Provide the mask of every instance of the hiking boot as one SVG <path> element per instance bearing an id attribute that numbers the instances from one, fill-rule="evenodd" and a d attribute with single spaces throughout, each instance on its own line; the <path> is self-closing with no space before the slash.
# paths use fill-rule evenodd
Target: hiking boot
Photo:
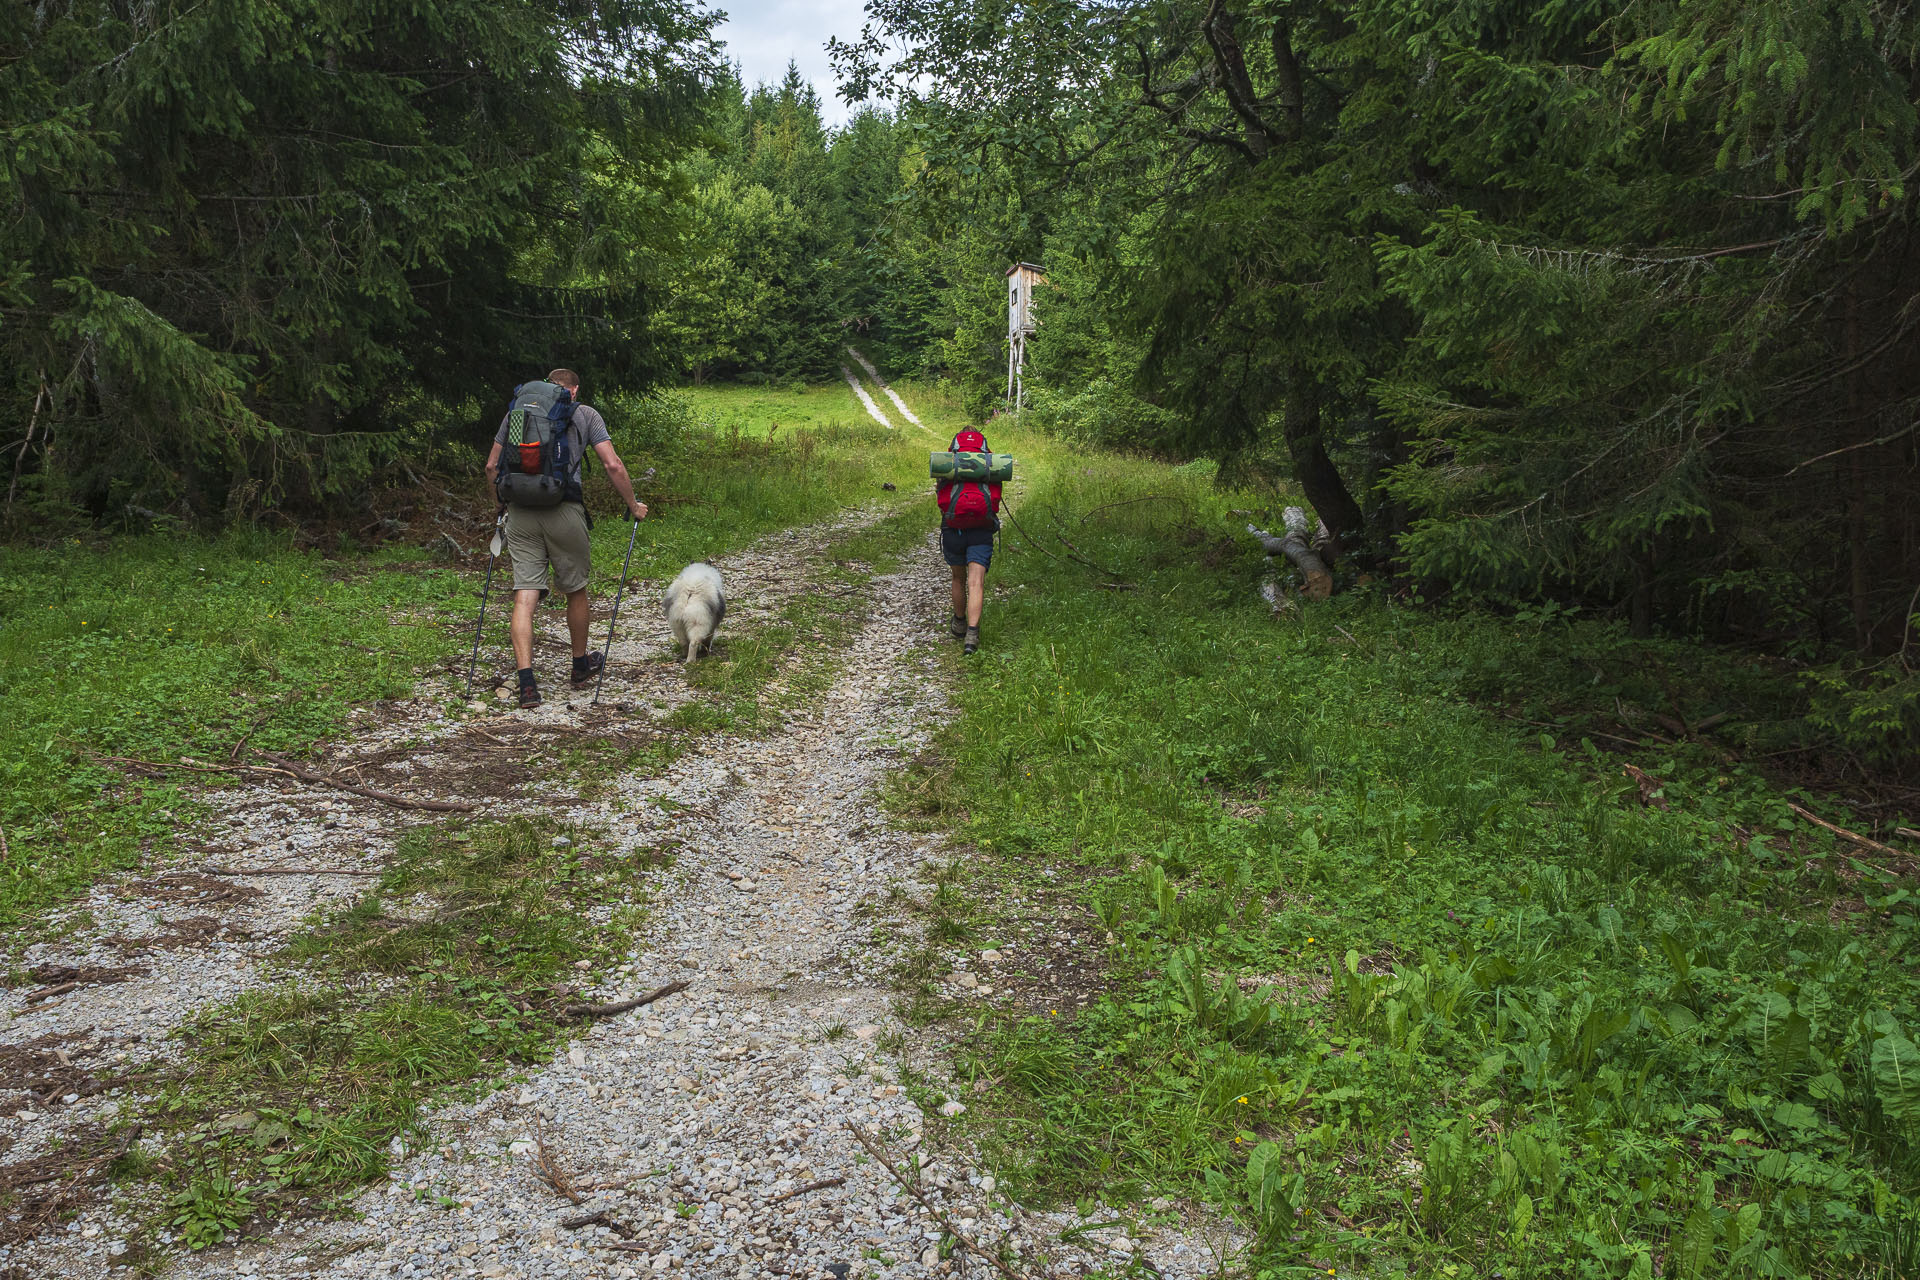
<path id="1" fill-rule="evenodd" d="M 605 659 L 603 654 L 597 651 L 573 659 L 570 681 L 574 688 L 580 688 L 593 681 L 603 668 Z"/>
<path id="2" fill-rule="evenodd" d="M 964 639 L 967 629 L 963 616 L 956 614 L 951 617 L 950 633 L 954 639 Z"/>
<path id="3" fill-rule="evenodd" d="M 543 701 L 536 682 L 532 678 L 522 679 L 519 688 L 519 708 L 524 709 L 532 709 L 541 706 Z"/>
<path id="4" fill-rule="evenodd" d="M 976 625 L 965 628 L 964 635 L 964 642 L 963 653 L 969 655 L 973 654 L 979 649 L 979 629 Z"/>

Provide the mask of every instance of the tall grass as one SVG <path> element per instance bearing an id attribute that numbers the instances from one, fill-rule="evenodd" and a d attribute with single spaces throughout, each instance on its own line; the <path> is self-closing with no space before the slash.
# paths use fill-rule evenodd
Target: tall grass
<path id="1" fill-rule="evenodd" d="M 652 466 L 657 474 L 639 493 L 651 509 L 634 545 L 635 574 L 650 578 L 669 577 L 688 561 L 720 556 L 780 529 L 826 521 L 859 508 L 897 502 L 896 495 L 925 480 L 925 445 L 872 423 L 830 415 L 807 426 L 784 421 L 777 394 L 754 388 L 705 388 L 667 396 L 652 412 L 665 416 L 670 426 L 650 433 L 657 443 L 624 458 L 635 476 Z M 623 520 L 599 519 L 594 530 L 594 589 L 613 588 L 630 532 Z M 618 511 L 619 504 L 596 469 L 589 483 L 589 500 L 596 510 Z M 808 390 L 800 399 L 832 397 L 832 387 Z M 842 384 L 838 394 L 851 405 L 851 396 Z"/>
<path id="2" fill-rule="evenodd" d="M 1356 1266 L 1375 1273 L 1562 1276 L 1911 1275 L 1920 1112 L 1920 986 L 1908 961 L 1920 927 L 1905 885 L 1853 862 L 1756 776 L 1708 746 L 1649 747 L 1625 758 L 1667 784 L 1648 796 L 1591 742 L 1551 736 L 1463 699 L 1462 667 L 1534 666 L 1567 638 L 1558 625 L 1434 617 L 1361 589 L 1276 621 L 1256 594 L 1261 565 L 1226 498 L 1165 467 L 1081 458 L 1033 488 L 996 564 L 985 651 L 974 658 L 938 757 L 901 796 L 1002 860 L 979 883 L 1064 886 L 1099 949 L 1106 988 L 1085 1010 L 991 1018 L 970 1041 L 970 1071 L 998 1084 L 972 1112 L 1018 1195 L 1068 1197 L 1170 1188 L 1210 1199 L 1247 1222 L 1260 1274 Z M 1681 688 L 1709 685 L 1711 659 L 1669 673 Z"/>

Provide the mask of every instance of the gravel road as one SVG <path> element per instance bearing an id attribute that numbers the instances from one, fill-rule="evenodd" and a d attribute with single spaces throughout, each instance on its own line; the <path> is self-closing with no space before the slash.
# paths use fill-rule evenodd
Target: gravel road
<path id="1" fill-rule="evenodd" d="M 901 1024 L 888 971 L 913 932 L 927 863 L 966 854 L 891 828 L 877 801 L 880 788 L 922 745 L 944 710 L 945 573 L 930 542 L 904 570 L 872 579 L 861 622 L 823 699 L 770 737 L 709 736 L 657 778 L 626 777 L 570 816 L 632 850 L 678 844 L 676 865 L 645 889 L 651 913 L 644 939 L 591 998 L 613 1002 L 682 980 L 685 990 L 586 1028 L 547 1065 L 472 1102 L 436 1110 L 422 1150 L 398 1150 L 389 1179 L 357 1197 L 352 1220 L 283 1224 L 265 1237 L 174 1261 L 170 1276 L 532 1277 L 1070 1275 L 1137 1270 L 1181 1278 L 1216 1272 L 1228 1235 L 1163 1201 L 1127 1210 L 1127 1225 L 1060 1234 L 1117 1216 L 1032 1213 L 1009 1201 L 940 1121 L 964 1113 L 969 1093 L 946 1080 L 942 1033 Z M 33 945 L 25 963 L 145 969 L 26 1006 L 27 987 L 7 994 L 0 1048 L 60 1043 L 97 1087 L 29 1101 L 0 1122 L 9 1165 L 111 1119 L 137 1085 L 116 1076 L 172 1056 L 165 1035 L 197 1009 L 272 977 L 265 961 L 309 910 L 360 892 L 359 876 L 306 875 L 130 879 L 98 888 L 62 934 Z M 265 783 L 209 796 L 219 811 L 201 859 L 363 871 L 378 867 L 405 826 L 426 816 L 331 793 L 287 793 Z M 0 1246 L 0 1277 L 100 1276 L 136 1227 L 139 1207 L 96 1200 L 63 1226 Z M 656 588 L 640 587 L 607 690 L 636 716 L 656 716 L 692 695 L 664 651 Z M 726 559 L 732 629 L 777 611 L 782 595 L 811 588 L 790 533 Z M 465 722 L 420 702 L 372 714 L 356 752 L 415 744 L 424 782 L 434 755 Z M 1022 957 L 951 955 L 968 980 L 945 984 L 954 1000 L 992 1001 L 994 967 Z M 530 714 L 486 705 L 485 722 L 578 723 L 585 709 L 561 698 Z M 185 943 L 164 946 L 168 923 L 193 915 L 219 923 Z M 855 1127 L 901 1168 L 918 1168 L 910 1195 L 860 1143 Z"/>

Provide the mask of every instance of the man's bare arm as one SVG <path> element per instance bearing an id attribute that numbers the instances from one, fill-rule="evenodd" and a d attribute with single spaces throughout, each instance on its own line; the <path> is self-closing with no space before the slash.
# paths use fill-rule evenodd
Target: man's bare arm
<path id="1" fill-rule="evenodd" d="M 485 470 L 490 490 L 496 485 L 497 481 L 498 468 L 503 446 L 495 440 L 486 461 Z"/>
<path id="2" fill-rule="evenodd" d="M 610 482 L 620 496 L 625 500 L 634 519 L 645 519 L 648 508 L 636 499 L 628 471 L 610 441 L 601 441 L 593 446 Z"/>

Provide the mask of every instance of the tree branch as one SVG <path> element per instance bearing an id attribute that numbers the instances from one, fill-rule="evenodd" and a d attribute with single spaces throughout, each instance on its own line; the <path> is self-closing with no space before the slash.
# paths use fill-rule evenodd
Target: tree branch
<path id="1" fill-rule="evenodd" d="M 1222 0 L 1211 0 L 1202 29 L 1212 50 L 1229 106 L 1245 125 L 1246 146 L 1256 163 L 1265 158 L 1278 138 L 1277 133 L 1260 114 L 1255 105 L 1257 98 L 1246 66 L 1245 57 L 1233 29 L 1233 18 L 1222 8 Z"/>

